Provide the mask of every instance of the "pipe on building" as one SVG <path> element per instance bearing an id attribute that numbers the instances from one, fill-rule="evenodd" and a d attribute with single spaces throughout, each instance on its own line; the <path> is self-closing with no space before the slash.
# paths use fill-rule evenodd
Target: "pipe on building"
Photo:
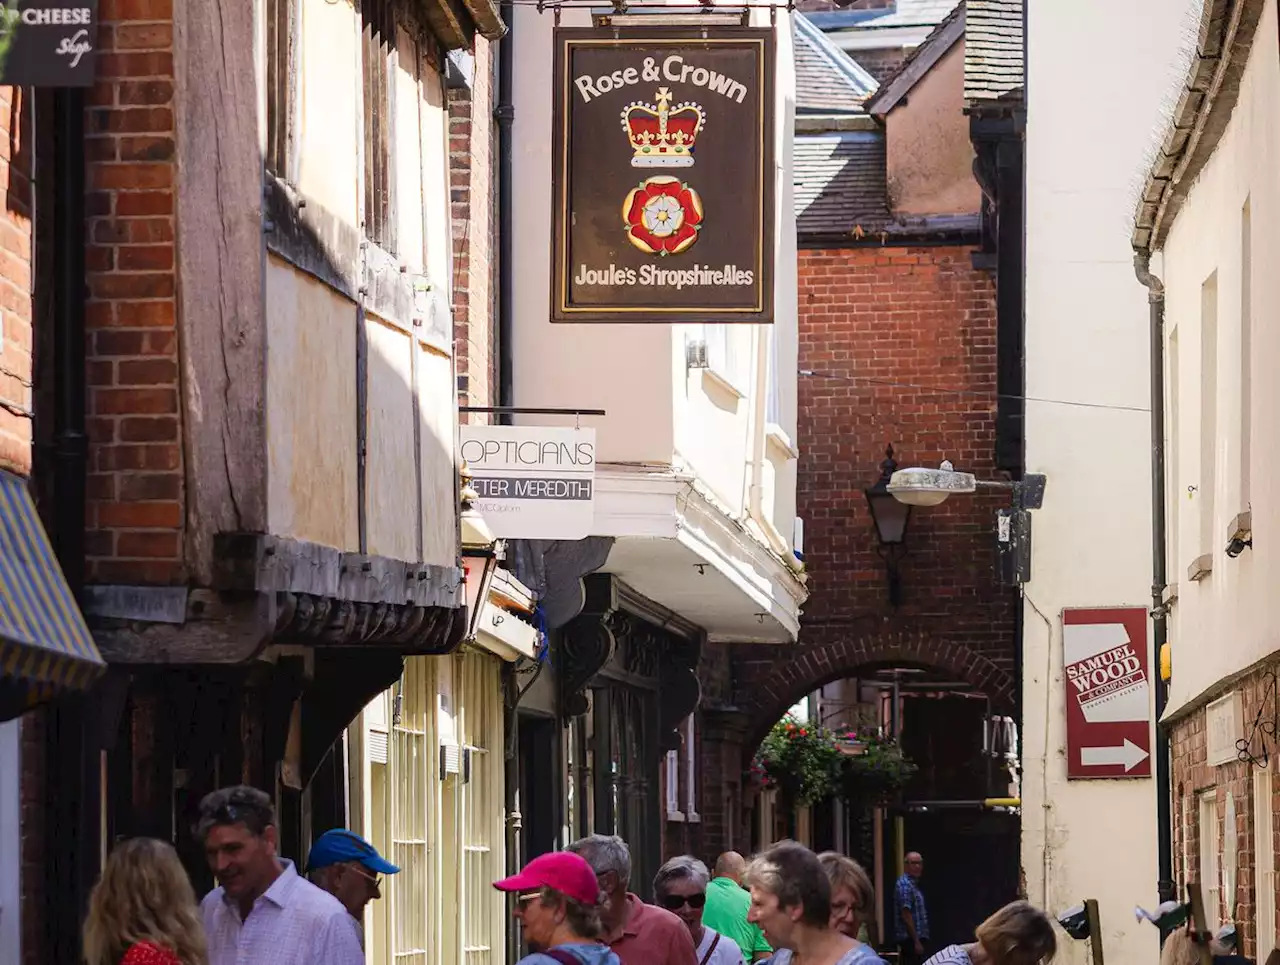
<path id="1" fill-rule="evenodd" d="M 83 89 L 66 88 L 52 94 L 54 126 L 52 268 L 54 397 L 53 402 L 53 541 L 60 566 L 77 600 L 84 586 L 87 455 L 85 396 L 85 245 L 85 99 Z M 89 893 L 98 870 L 100 849 L 101 786 L 97 746 L 90 736 L 93 725 L 93 697 L 66 698 L 51 709 L 46 719 L 46 899 L 44 921 L 45 960 L 52 965 L 76 965 L 81 959 L 79 932 Z"/>
<path id="2" fill-rule="evenodd" d="M 1167 614 L 1164 599 L 1167 582 L 1166 555 L 1166 481 L 1164 435 L 1164 333 L 1165 291 L 1162 281 L 1150 272 L 1150 252 L 1140 250 L 1135 253 L 1134 264 L 1137 279 L 1148 291 L 1150 336 L 1151 481 L 1153 574 L 1151 590 L 1154 652 L 1159 656 L 1167 639 Z M 1174 899 L 1171 805 L 1170 747 L 1167 731 L 1160 725 L 1168 700 L 1168 683 L 1156 673 L 1156 773 L 1159 895 L 1161 902 Z"/>
<path id="3" fill-rule="evenodd" d="M 508 31 L 499 41 L 498 102 L 493 113 L 498 125 L 498 164 L 499 270 L 498 287 L 497 368 L 498 406 L 508 407 L 514 404 L 513 381 L 513 347 L 512 343 L 514 298 L 512 213 L 513 199 L 513 140 L 512 131 L 515 113 L 513 100 L 514 40 L 514 3 L 510 0 L 504 0 L 500 9 Z M 500 424 L 511 424 L 511 414 L 499 414 Z"/>

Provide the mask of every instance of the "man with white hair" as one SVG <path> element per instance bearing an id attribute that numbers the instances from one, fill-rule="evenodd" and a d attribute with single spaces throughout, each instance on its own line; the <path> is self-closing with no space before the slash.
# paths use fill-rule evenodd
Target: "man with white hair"
<path id="1" fill-rule="evenodd" d="M 618 836 L 594 834 L 571 844 L 567 850 L 580 855 L 592 867 L 603 894 L 600 915 L 604 930 L 601 939 L 608 944 L 624 965 L 699 965 L 690 932 L 679 918 L 667 910 L 643 903 L 629 888 L 631 861 L 628 845 Z"/>

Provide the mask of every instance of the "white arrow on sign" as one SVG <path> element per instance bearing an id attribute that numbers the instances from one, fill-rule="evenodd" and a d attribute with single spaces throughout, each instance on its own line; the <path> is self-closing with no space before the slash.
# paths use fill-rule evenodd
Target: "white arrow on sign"
<path id="1" fill-rule="evenodd" d="M 1102 747 L 1082 747 L 1081 752 L 1081 760 L 1083 766 L 1111 766 L 1122 765 L 1127 773 L 1150 756 L 1148 752 L 1126 738 L 1122 746 Z"/>

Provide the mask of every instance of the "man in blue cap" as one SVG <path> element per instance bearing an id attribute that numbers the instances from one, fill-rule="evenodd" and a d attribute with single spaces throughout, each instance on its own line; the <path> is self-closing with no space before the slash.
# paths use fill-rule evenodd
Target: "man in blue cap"
<path id="1" fill-rule="evenodd" d="M 313 844 L 307 863 L 307 869 L 312 882 L 338 899 L 355 921 L 363 948 L 363 912 L 368 903 L 380 897 L 380 876 L 384 874 L 397 874 L 400 869 L 383 858 L 369 842 L 347 829 L 334 829 L 324 833 Z"/>

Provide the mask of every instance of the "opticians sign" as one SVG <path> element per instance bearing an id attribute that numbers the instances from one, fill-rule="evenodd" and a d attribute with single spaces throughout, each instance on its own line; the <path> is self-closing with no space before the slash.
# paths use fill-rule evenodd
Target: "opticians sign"
<path id="1" fill-rule="evenodd" d="M 774 219 L 772 29 L 709 28 L 630 29 L 561 28 L 556 31 L 557 60 L 554 129 L 552 321 L 561 322 L 772 322 Z"/>
<path id="2" fill-rule="evenodd" d="M 7 0 L 0 4 L 0 85 L 51 87 L 87 87 L 93 84 L 97 35 L 97 0 Z"/>
<path id="3" fill-rule="evenodd" d="M 576 540 L 589 536 L 594 518 L 595 429 L 491 426 L 461 426 L 459 433 L 459 455 L 472 475 L 471 487 L 479 494 L 473 505 L 496 538 Z"/>

